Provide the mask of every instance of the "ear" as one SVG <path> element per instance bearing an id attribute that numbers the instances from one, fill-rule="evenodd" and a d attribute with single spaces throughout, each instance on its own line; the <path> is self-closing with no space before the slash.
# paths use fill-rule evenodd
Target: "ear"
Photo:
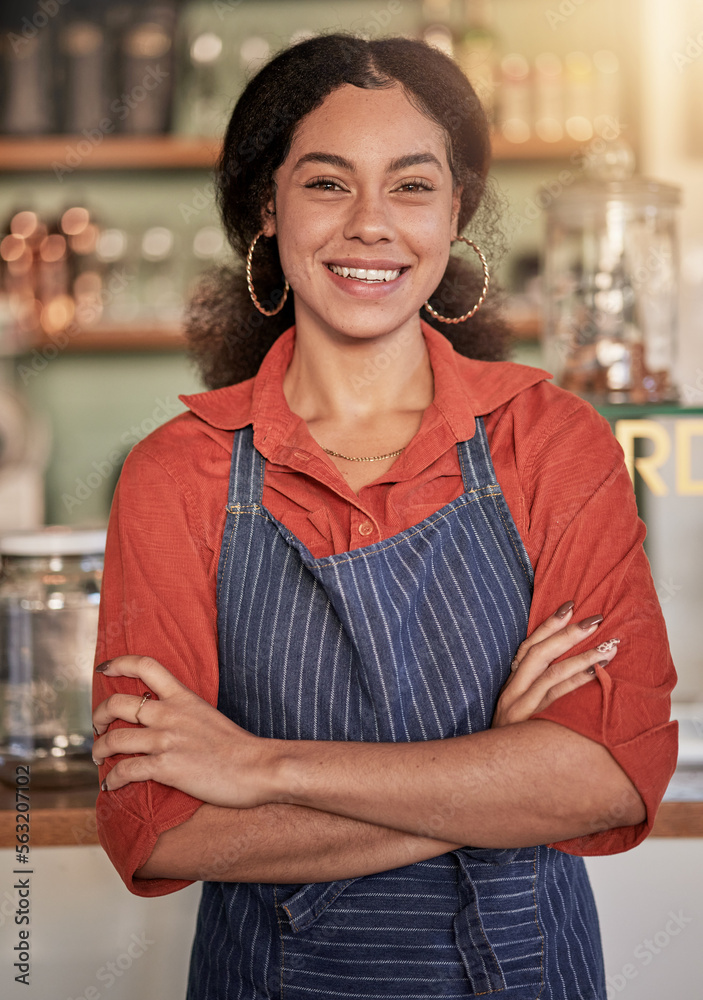
<path id="1" fill-rule="evenodd" d="M 267 203 L 262 213 L 262 228 L 265 236 L 270 237 L 276 234 L 275 202 L 274 202 L 273 196 Z"/>
<path id="2" fill-rule="evenodd" d="M 458 236 L 458 219 L 461 206 L 461 199 L 463 191 L 463 186 L 455 186 L 453 190 L 452 203 L 451 230 L 451 238 L 454 239 Z"/>

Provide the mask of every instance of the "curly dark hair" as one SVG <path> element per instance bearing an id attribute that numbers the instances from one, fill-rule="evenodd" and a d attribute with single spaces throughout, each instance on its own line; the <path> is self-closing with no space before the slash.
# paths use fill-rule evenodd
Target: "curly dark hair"
<path id="1" fill-rule="evenodd" d="M 255 308 L 249 296 L 243 265 L 250 243 L 262 227 L 262 213 L 273 192 L 273 174 L 287 156 L 300 123 L 334 91 L 346 83 L 369 90 L 401 85 L 410 103 L 444 130 L 448 161 L 455 185 L 463 185 L 457 232 L 461 233 L 472 219 L 472 234 L 494 258 L 504 251 L 500 228 L 500 199 L 487 178 L 491 154 L 489 124 L 476 93 L 457 65 L 445 54 L 421 41 L 396 36 L 369 41 L 350 33 L 334 32 L 313 37 L 279 52 L 247 83 L 232 112 L 216 171 L 217 204 L 230 245 L 240 265 L 218 267 L 206 274 L 191 299 L 185 322 L 189 353 L 208 388 L 222 387 L 254 376 L 274 340 L 294 323 L 293 292 L 278 315 L 266 317 Z M 509 331 L 499 312 L 500 292 L 492 281 L 489 297 L 473 319 L 457 324 L 442 324 L 427 313 L 425 319 L 451 341 L 457 352 L 477 359 L 500 360 L 508 355 Z M 483 279 L 481 268 L 450 256 L 444 276 L 429 302 L 442 315 L 462 315 L 480 295 Z M 253 280 L 261 305 L 270 309 L 282 299 L 283 283 L 276 237 L 257 242 Z"/>

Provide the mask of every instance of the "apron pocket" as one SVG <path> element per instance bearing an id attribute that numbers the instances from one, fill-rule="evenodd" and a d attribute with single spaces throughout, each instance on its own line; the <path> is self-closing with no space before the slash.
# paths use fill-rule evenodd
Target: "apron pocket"
<path id="1" fill-rule="evenodd" d="M 280 904 L 288 916 L 292 930 L 297 933 L 311 926 L 332 902 L 351 884 L 364 876 L 354 878 L 325 883 L 316 883 L 306 884 L 298 890 L 288 899 Z"/>

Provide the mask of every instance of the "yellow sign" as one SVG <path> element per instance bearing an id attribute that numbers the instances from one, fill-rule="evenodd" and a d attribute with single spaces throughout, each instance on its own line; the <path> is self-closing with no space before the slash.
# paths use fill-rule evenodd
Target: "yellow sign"
<path id="1" fill-rule="evenodd" d="M 632 480 L 636 470 L 654 495 L 668 496 L 669 490 L 659 471 L 670 456 L 672 449 L 672 441 L 669 427 L 652 419 L 624 419 L 616 421 L 614 433 L 624 452 L 626 465 Z M 703 419 L 687 419 L 675 419 L 673 426 L 673 444 L 675 452 L 675 487 L 677 495 L 703 496 L 703 480 L 693 480 L 692 475 L 692 440 L 694 436 L 703 436 Z M 648 456 L 635 457 L 635 439 L 647 439 L 653 443 L 653 452 Z"/>

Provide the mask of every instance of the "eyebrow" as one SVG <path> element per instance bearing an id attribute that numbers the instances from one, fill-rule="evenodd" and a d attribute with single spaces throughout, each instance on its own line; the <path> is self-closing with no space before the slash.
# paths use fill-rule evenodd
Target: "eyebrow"
<path id="1" fill-rule="evenodd" d="M 308 162 L 324 163 L 353 173 L 357 170 L 353 163 L 340 155 L 322 152 L 311 152 L 299 157 L 293 170 L 295 172 Z M 395 158 L 389 162 L 386 172 L 389 174 L 412 166 L 426 164 L 435 165 L 441 172 L 442 164 L 433 153 L 425 152 L 421 153 L 409 154 Z"/>

